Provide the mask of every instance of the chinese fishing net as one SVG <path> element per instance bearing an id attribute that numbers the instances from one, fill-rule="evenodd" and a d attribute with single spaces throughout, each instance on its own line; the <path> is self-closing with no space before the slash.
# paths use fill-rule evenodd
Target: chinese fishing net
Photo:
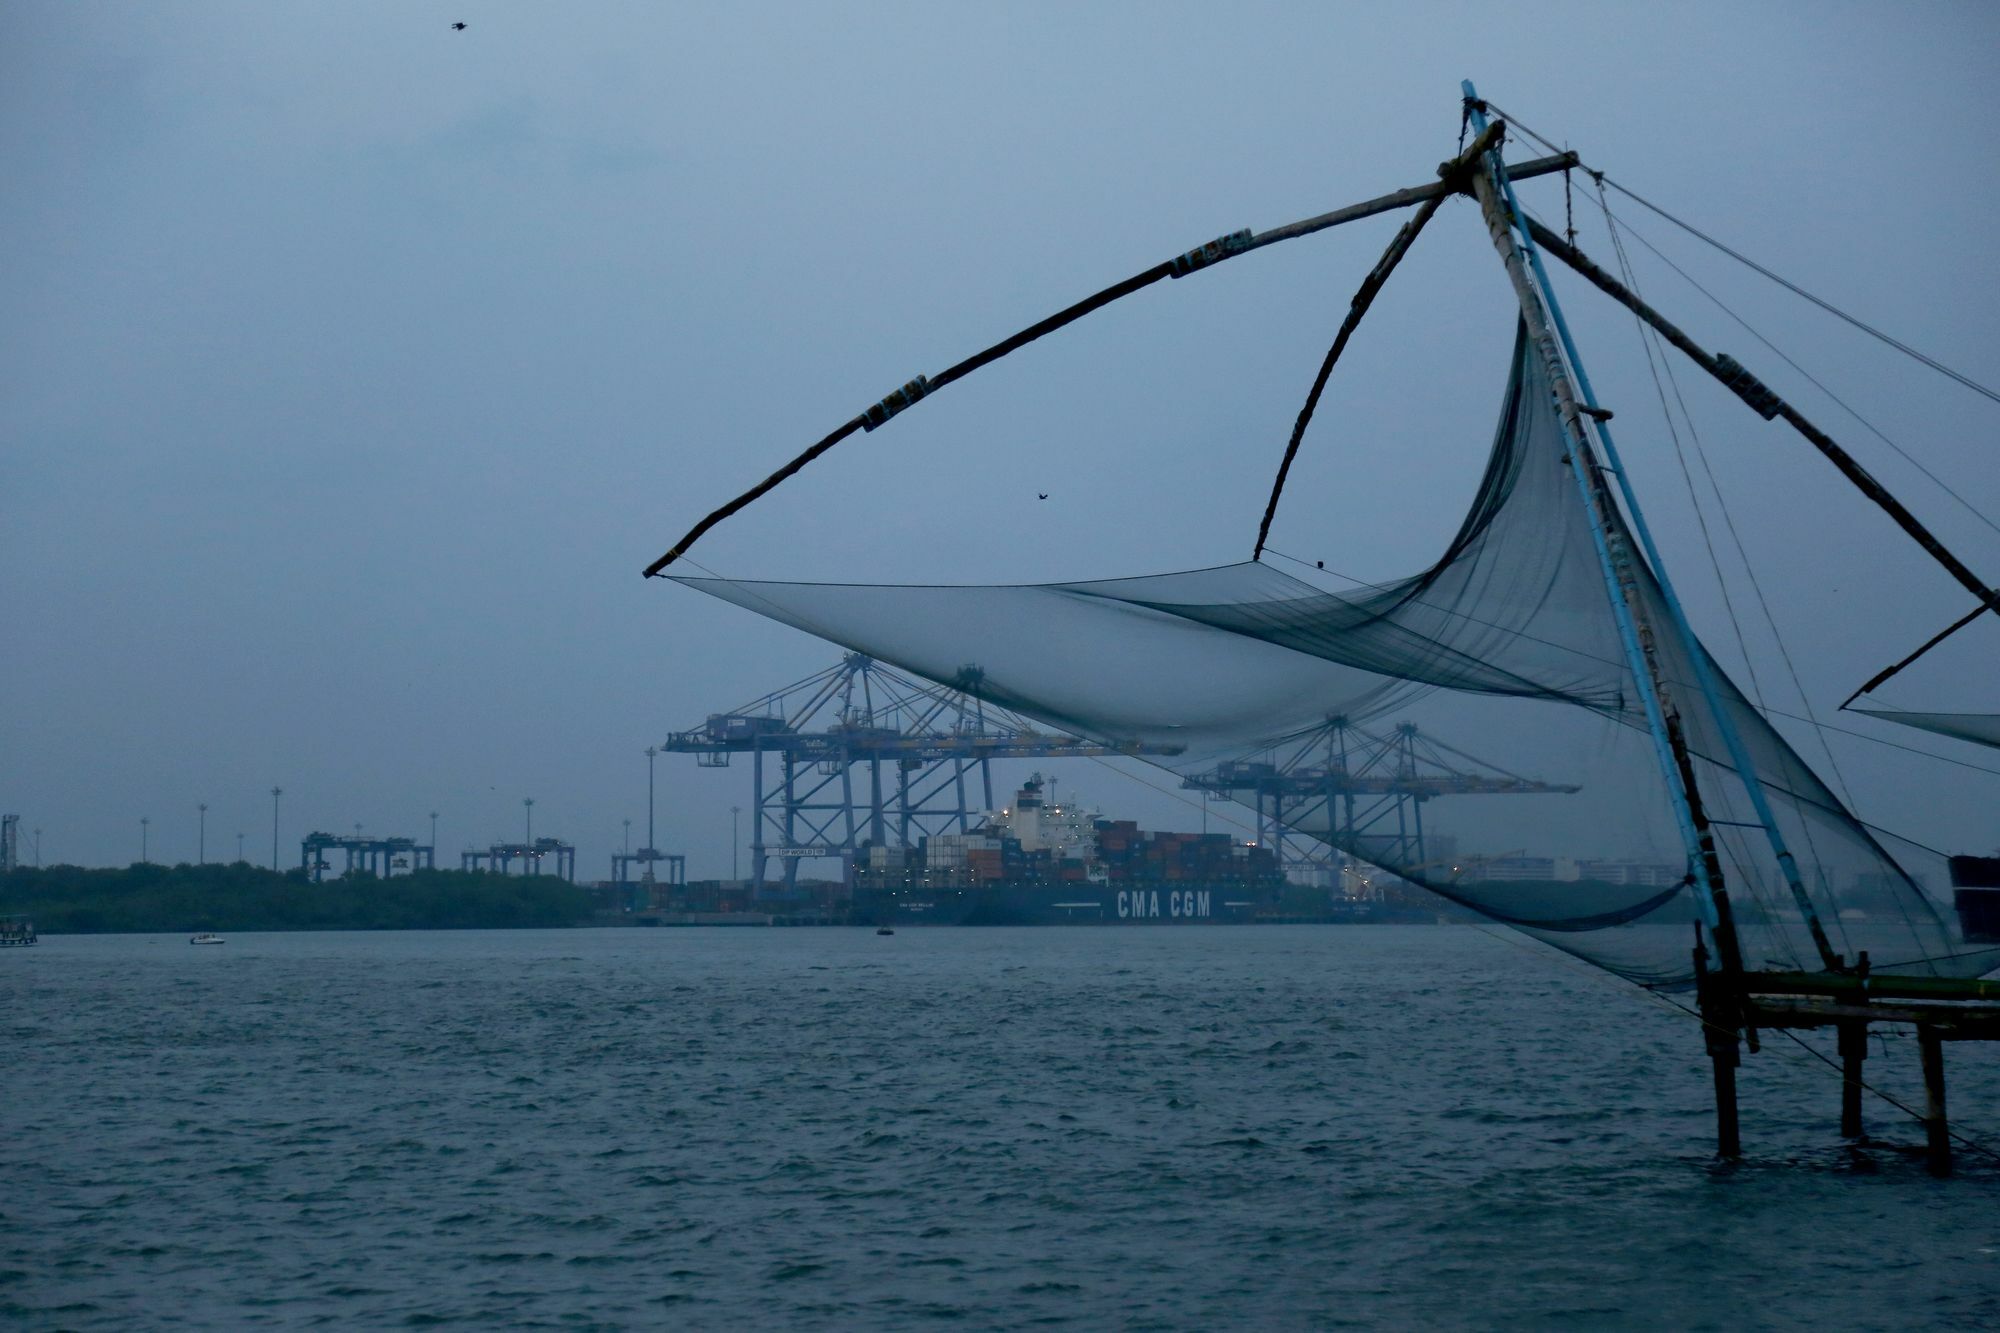
<path id="1" fill-rule="evenodd" d="M 679 582 L 1085 738 L 1176 748 L 1154 762 L 1333 848 L 1363 877 L 1381 869 L 1646 986 L 1679 987 L 1692 981 L 1694 929 L 1704 910 L 1666 775 L 1671 760 L 1654 739 L 1542 364 L 1518 333 L 1498 428 L 1476 500 L 1442 558 L 1417 576 L 1353 592 L 1327 591 L 1259 562 L 1113 581 L 1004 586 L 861 585 L 678 577 Z M 1873 970 L 1967 976 L 2000 965 L 2000 952 L 1965 945 L 1930 894 L 1949 892 L 1943 859 L 1860 824 L 1708 658 L 1718 702 L 1704 699 L 1687 643 L 1666 628 L 1654 636 L 1657 668 L 1678 708 L 1748 967 L 1817 970 L 1826 964 L 1807 924 L 1812 917 L 1848 963 L 1867 950 Z M 1802 894 L 1788 885 L 1719 725 L 1718 711 L 1734 721 L 1756 781 L 1799 868 Z M 1635 557 L 1636 596 L 1651 626 L 1670 627 L 1670 615 L 1651 572 Z M 1462 757 L 1450 767 L 1423 762 L 1423 754 Z"/>

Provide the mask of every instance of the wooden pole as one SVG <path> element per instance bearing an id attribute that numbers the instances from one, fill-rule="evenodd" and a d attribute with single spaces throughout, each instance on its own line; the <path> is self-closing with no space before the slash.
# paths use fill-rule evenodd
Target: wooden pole
<path id="1" fill-rule="evenodd" d="M 1510 211 L 1496 184 L 1496 169 L 1472 172 L 1471 182 L 1494 244 L 1513 285 L 1529 341 L 1541 357 L 1556 403 L 1570 462 L 1582 478 L 1596 531 L 1601 534 L 1610 592 L 1629 623 L 1637 642 L 1628 666 L 1637 681 L 1650 688 L 1650 704 L 1659 714 L 1648 723 L 1660 727 L 1666 749 L 1662 760 L 1675 770 L 1665 775 L 1679 801 L 1677 810 L 1690 824 L 1682 832 L 1693 840 L 1689 855 L 1698 856 L 1714 907 L 1717 950 L 1728 987 L 1717 1013 L 1729 1015 L 1728 1027 L 1735 1029 L 1740 1012 L 1741 955 L 1712 832 L 1705 815 L 1675 697 L 1661 664 L 1657 638 L 1642 597 L 1632 548 L 1616 519 L 1617 511 L 1558 346 L 1545 315 L 1542 300 L 1514 238 Z"/>
<path id="2" fill-rule="evenodd" d="M 1252 249 L 1313 233 L 1327 228 L 1462 192 L 1464 187 L 1463 181 L 1441 180 L 1430 184 L 1411 187 L 1297 222 L 1254 234 L 1245 248 Z M 1573 151 L 1504 167 L 1509 180 L 1518 181 L 1569 169 L 1579 165 L 1578 157 Z"/>
<path id="3" fill-rule="evenodd" d="M 1928 1139 L 1929 1167 L 1931 1174 L 1941 1177 L 1949 1175 L 1952 1169 L 1952 1153 L 1946 1113 L 1946 1095 L 1941 1040 L 1937 1028 L 1929 1024 L 1919 1024 L 1917 1028 L 1925 1090 L 1925 1119 Z"/>
<path id="4" fill-rule="evenodd" d="M 1709 1047 L 1714 1076 L 1718 1136 L 1717 1149 L 1719 1157 L 1733 1160 L 1741 1158 L 1741 1148 L 1736 1081 L 1736 1069 L 1740 1062 L 1739 1041 L 1732 1032 L 1724 1037 L 1712 1032 Z"/>
<path id="5" fill-rule="evenodd" d="M 1331 373 L 1357 326 L 1419 232 L 1447 198 L 1462 187 L 1465 175 L 1500 139 L 1504 127 L 1497 121 L 1483 130 L 1459 157 L 1440 166 L 1441 183 L 1400 228 L 1377 263 L 1362 282 L 1311 387 L 1289 438 L 1259 528 L 1251 560 L 1260 561 L 1286 479 Z"/>
<path id="6" fill-rule="evenodd" d="M 1740 1007 L 1730 987 L 1731 978 L 1727 968 L 1719 977 L 1708 968 L 1708 952 L 1697 934 L 1694 956 L 1698 1008 L 1702 1016 L 1705 1047 L 1712 1064 L 1717 1126 L 1717 1150 L 1720 1157 L 1731 1160 L 1741 1158 L 1741 1148 L 1736 1075 L 1741 1056 L 1736 1026 Z"/>
<path id="7" fill-rule="evenodd" d="M 1837 1026 L 1839 1051 L 1843 1076 L 1841 1104 L 1841 1136 L 1850 1139 L 1863 1139 L 1862 1100 L 1863 1086 L 1862 1075 L 1863 1063 L 1866 1057 L 1867 1027 L 1865 1020 L 1843 1020 Z"/>
<path id="8" fill-rule="evenodd" d="M 1709 353 L 1625 286 L 1541 224 L 1529 221 L 1536 243 L 1635 314 L 1767 419 L 1781 415 L 1810 442 L 1856 487 L 1895 521 L 1911 538 L 1987 608 L 2000 614 L 2000 592 L 1988 586 L 1947 548 L 1843 448 L 1733 360 Z"/>
<path id="9" fill-rule="evenodd" d="M 836 429 L 738 497 L 705 516 L 666 553 L 645 568 L 644 577 L 652 578 L 678 559 L 706 532 L 777 486 L 857 431 L 872 431 L 923 398 L 982 367 L 1109 304 L 1161 280 L 1180 277 L 1243 253 L 1388 211 L 1440 200 L 1463 189 L 1461 180 L 1444 180 L 1406 189 L 1260 233 L 1243 230 L 1156 265 L 1088 297 L 959 362 L 932 378 L 920 375 Z M 1576 154 L 1565 153 L 1508 168 L 1508 179 L 1519 180 L 1576 167 Z"/>

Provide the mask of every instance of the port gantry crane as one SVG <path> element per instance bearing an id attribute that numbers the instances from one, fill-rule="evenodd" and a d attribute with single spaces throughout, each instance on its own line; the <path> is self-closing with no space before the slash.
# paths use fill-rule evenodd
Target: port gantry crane
<path id="1" fill-rule="evenodd" d="M 1224 795 L 1254 807 L 1258 842 L 1275 850 L 1281 867 L 1353 872 L 1355 858 L 1391 867 L 1427 864 L 1422 804 L 1441 795 L 1576 793 L 1577 785 L 1545 783 L 1507 772 L 1425 734 L 1413 723 L 1403 722 L 1384 732 L 1369 731 L 1344 717 L 1332 717 L 1265 761 L 1233 760 L 1184 778 L 1183 787 Z"/>
<path id="2" fill-rule="evenodd" d="M 407 837 L 364 838 L 358 834 L 348 837 L 315 831 L 308 834 L 301 842 L 301 867 L 315 883 L 322 882 L 330 866 L 326 856 L 329 851 L 340 850 L 345 854 L 343 876 L 353 875 L 358 868 L 362 873 L 386 879 L 398 871 L 427 870 L 434 868 L 434 848 Z"/>
<path id="3" fill-rule="evenodd" d="M 857 652 L 838 664 L 727 713 L 711 715 L 701 727 L 670 734 L 661 750 L 694 754 L 701 767 L 726 767 L 737 753 L 751 755 L 755 800 L 751 843 L 753 884 L 763 886 L 771 860 L 779 860 L 786 889 L 795 888 L 801 859 L 839 859 L 848 878 L 856 855 L 868 846 L 913 848 L 920 837 L 973 830 L 976 815 L 996 808 L 990 762 L 996 759 L 1093 758 L 1174 754 L 1181 747 L 1101 743 L 1046 730 L 981 698 L 982 673 L 968 666 L 951 687 L 917 681 Z"/>

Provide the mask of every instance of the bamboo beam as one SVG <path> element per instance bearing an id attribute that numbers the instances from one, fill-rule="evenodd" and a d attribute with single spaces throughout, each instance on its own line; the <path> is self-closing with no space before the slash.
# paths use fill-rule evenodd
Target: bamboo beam
<path id="1" fill-rule="evenodd" d="M 1362 282 L 1311 387 L 1288 441 L 1260 524 L 1252 558 L 1260 561 L 1280 497 L 1306 430 L 1337 361 L 1365 313 L 1416 237 L 1446 199 L 1464 188 L 1465 176 L 1481 156 L 1500 142 L 1505 126 L 1496 121 L 1483 130 L 1459 157 L 1439 166 L 1440 181 L 1408 220 L 1400 228 L 1377 263 Z"/>
<path id="2" fill-rule="evenodd" d="M 1885 999 L 2000 1002 L 2000 978 L 1994 980 L 1885 974 L 1878 972 L 1865 976 L 1849 973 L 1773 972 L 1748 973 L 1743 980 L 1743 990 L 1749 995 L 1804 995 L 1849 998 L 1862 1002 Z"/>
<path id="3" fill-rule="evenodd" d="M 934 377 L 917 376 L 815 443 L 744 493 L 704 517 L 667 552 L 644 569 L 644 577 L 654 577 L 679 558 L 710 529 L 764 495 L 857 431 L 871 431 L 932 393 L 986 365 L 1113 302 L 1164 279 L 1181 277 L 1249 251 L 1396 209 L 1438 200 L 1463 189 L 1462 181 L 1440 181 L 1398 191 L 1260 233 L 1245 230 L 1216 239 L 1100 291 L 959 362 Z M 1508 171 L 1509 179 L 1519 180 L 1572 168 L 1579 163 L 1572 152 L 1526 162 Z"/>
<path id="4" fill-rule="evenodd" d="M 1746 1014 L 1761 1027 L 1782 1029 L 1845 1028 L 1847 1024 L 1894 1023 L 1932 1026 L 1944 1041 L 2000 1040 L 2000 1008 L 1989 1006 L 1955 1006 L 1917 1002 L 1874 1004 L 1830 1002 L 1798 998 L 1751 997 L 1743 1002 Z"/>
<path id="5" fill-rule="evenodd" d="M 1961 561 L 1904 506 L 1836 442 L 1729 357 L 1709 353 L 1628 288 L 1543 225 L 1528 220 L 1535 242 L 1632 312 L 1767 419 L 1781 416 L 1811 443 L 1859 490 L 1894 520 L 1916 543 L 1988 609 L 2000 614 L 2000 592 L 1986 584 Z M 1886 676 L 1878 678 L 1858 693 L 1881 683 Z"/>
<path id="6" fill-rule="evenodd" d="M 1446 179 L 1434 183 L 1408 188 L 1254 235 L 1246 248 L 1255 248 L 1305 235 L 1356 220 L 1464 192 L 1464 181 Z M 1531 160 L 1505 169 L 1509 180 L 1519 181 L 1574 168 L 1580 164 L 1576 152 L 1565 153 Z"/>

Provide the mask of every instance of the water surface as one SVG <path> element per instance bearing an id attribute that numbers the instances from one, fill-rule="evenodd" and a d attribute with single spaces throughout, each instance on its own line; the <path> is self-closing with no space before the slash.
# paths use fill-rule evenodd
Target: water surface
<path id="1" fill-rule="evenodd" d="M 0 956 L 7 1063 L 0 1113 L 8 1172 L 0 1200 L 0 1314 L 37 1327 L 543 1326 L 1317 1328 L 1797 1328 L 2000 1327 L 2000 1169 L 1967 1153 L 1954 1180 L 1933 1181 L 1909 1152 L 1921 1129 L 1878 1101 L 1867 1112 L 1885 1147 L 1840 1146 L 1835 1076 L 1781 1037 L 1745 1065 L 1744 1164 L 1715 1165 L 1706 1064 L 1694 1024 L 1623 983 L 1471 927 L 1127 929 L 677 930 L 250 935 L 195 949 L 181 937 L 58 937 Z M 1952 1106 L 1970 1135 L 2000 1134 L 2000 1051 L 1948 1046 Z M 1919 1106 L 1914 1040 L 1876 1042 L 1869 1078 Z"/>

